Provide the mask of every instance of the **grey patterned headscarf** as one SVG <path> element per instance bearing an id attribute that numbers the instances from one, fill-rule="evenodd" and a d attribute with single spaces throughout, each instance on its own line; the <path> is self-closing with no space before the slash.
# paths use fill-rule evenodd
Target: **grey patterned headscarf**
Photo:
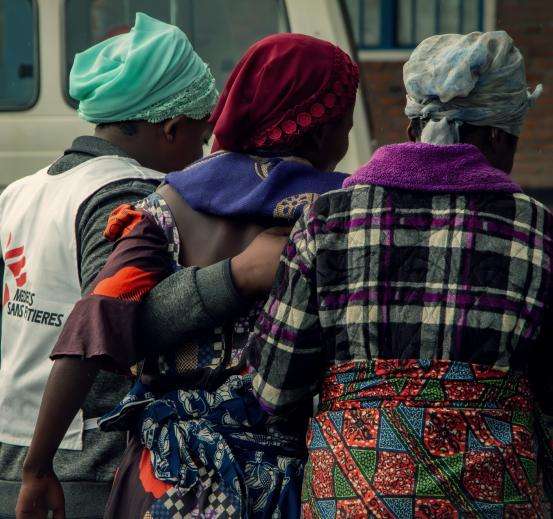
<path id="1" fill-rule="evenodd" d="M 523 57 L 507 33 L 503 31 L 484 32 L 474 32 L 467 35 L 449 34 L 432 36 L 420 43 L 404 66 L 403 75 L 407 96 L 405 114 L 411 119 L 419 118 L 426 123 L 421 135 L 422 142 L 437 144 L 459 143 L 459 128 L 463 122 L 478 126 L 489 126 L 499 128 L 515 136 L 519 135 L 526 112 L 543 91 L 540 84 L 531 94 L 527 86 Z"/>

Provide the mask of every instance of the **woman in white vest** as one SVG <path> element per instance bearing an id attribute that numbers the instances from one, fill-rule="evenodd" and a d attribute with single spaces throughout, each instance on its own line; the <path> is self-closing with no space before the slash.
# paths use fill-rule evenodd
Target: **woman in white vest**
<path id="1" fill-rule="evenodd" d="M 9 186 L 0 197 L 0 242 L 4 264 L 0 389 L 0 515 L 10 517 L 13 513 L 19 485 L 21 463 L 30 443 L 43 392 L 51 366 L 49 355 L 71 309 L 101 267 L 112 247 L 100 236 L 108 215 L 119 203 L 136 201 L 153 192 L 166 172 L 180 169 L 201 156 L 203 143 L 209 134 L 207 119 L 218 97 L 214 79 L 208 67 L 194 51 L 185 34 L 177 28 L 139 13 L 130 33 L 107 40 L 76 56 L 70 78 L 70 94 L 79 101 L 79 113 L 85 120 L 97 124 L 95 136 L 77 138 L 70 149 L 52 165 Z M 86 429 L 95 427 L 95 418 L 113 405 L 105 400 L 92 401 L 75 419 L 61 443 L 62 451 L 57 469 L 65 488 L 68 516 L 101 517 L 116 464 L 124 445 L 121 436 L 100 435 Z M 124 389 L 120 381 L 113 396 L 116 402 Z M 98 382 L 110 385 L 109 378 Z"/>

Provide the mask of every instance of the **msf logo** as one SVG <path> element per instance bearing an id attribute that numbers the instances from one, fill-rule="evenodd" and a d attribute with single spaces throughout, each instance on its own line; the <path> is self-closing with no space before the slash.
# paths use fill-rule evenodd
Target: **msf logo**
<path id="1" fill-rule="evenodd" d="M 14 277 L 17 288 L 21 288 L 27 283 L 27 276 L 24 270 L 26 262 L 24 254 L 24 246 L 10 248 L 12 240 L 12 236 L 10 232 L 6 246 L 6 252 L 4 255 L 4 260 L 7 268 L 10 270 Z M 3 294 L 3 306 L 10 300 L 10 291 L 7 283 L 5 282 Z"/>

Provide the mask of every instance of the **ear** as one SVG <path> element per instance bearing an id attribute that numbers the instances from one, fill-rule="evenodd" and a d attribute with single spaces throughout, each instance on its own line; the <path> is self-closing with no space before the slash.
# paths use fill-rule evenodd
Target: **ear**
<path id="1" fill-rule="evenodd" d="M 417 141 L 417 137 L 414 129 L 412 121 L 410 121 L 406 131 L 408 139 L 412 142 L 416 142 Z"/>
<path id="2" fill-rule="evenodd" d="M 162 131 L 164 136 L 167 141 L 172 142 L 174 141 L 176 133 L 178 128 L 183 122 L 187 118 L 183 115 L 179 115 L 168 120 L 162 123 Z"/>
<path id="3" fill-rule="evenodd" d="M 489 135 L 489 144 L 491 149 L 496 153 L 503 153 L 508 146 L 507 141 L 507 137 L 506 133 L 495 127 L 491 127 Z"/>
<path id="4" fill-rule="evenodd" d="M 309 143 L 315 150 L 319 152 L 323 151 L 325 147 L 325 143 L 327 142 L 327 137 L 330 128 L 328 124 L 324 124 L 316 129 L 307 136 Z"/>
<path id="5" fill-rule="evenodd" d="M 490 144 L 492 148 L 492 149 L 496 149 L 500 144 L 501 140 L 501 136 L 500 133 L 497 128 L 493 127 L 490 128 L 489 136 Z"/>

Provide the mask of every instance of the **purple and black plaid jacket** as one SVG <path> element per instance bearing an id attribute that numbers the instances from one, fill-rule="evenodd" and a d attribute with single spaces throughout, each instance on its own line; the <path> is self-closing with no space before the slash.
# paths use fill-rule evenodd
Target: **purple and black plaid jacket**
<path id="1" fill-rule="evenodd" d="M 445 194 L 438 189 L 409 190 L 374 185 L 359 185 L 324 195 L 316 201 L 295 226 L 285 251 L 273 290 L 251 337 L 254 389 L 263 406 L 276 413 L 316 394 L 327 369 L 340 363 L 378 358 L 395 359 L 440 359 L 466 362 L 525 372 L 529 355 L 539 336 L 545 319 L 551 319 L 553 236 L 553 217 L 544 206 L 522 193 L 503 191 L 458 190 Z"/>

